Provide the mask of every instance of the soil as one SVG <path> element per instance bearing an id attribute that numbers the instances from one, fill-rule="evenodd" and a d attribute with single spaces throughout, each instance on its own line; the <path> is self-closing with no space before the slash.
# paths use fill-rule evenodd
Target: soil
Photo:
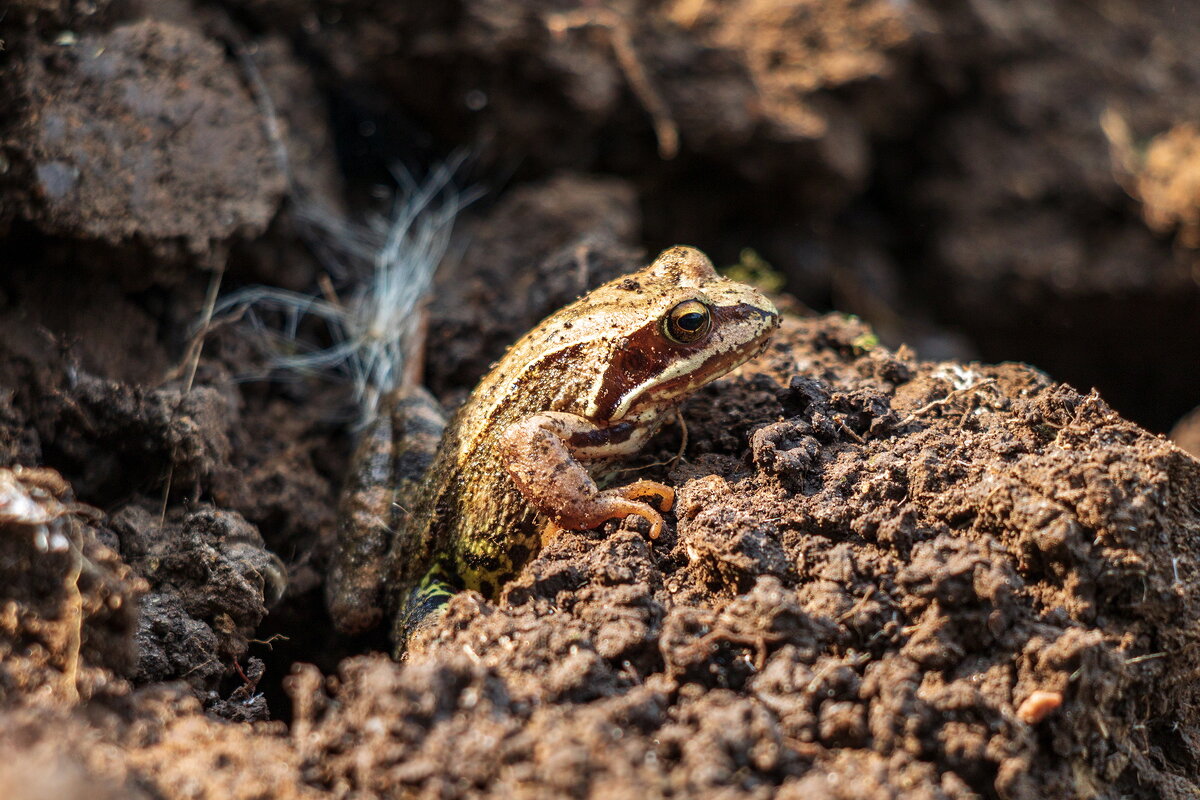
<path id="1" fill-rule="evenodd" d="M 15 3 L 0 19 L 0 750 L 0 796 L 15 798 L 719 797 L 724 798 L 1186 798 L 1200 796 L 1200 416 L 1200 336 L 1199 58 L 1194 8 L 1171 2 L 1083 4 L 766 0 L 399 4 L 341 1 Z M 334 295 L 354 285 L 313 247 L 312 212 L 365 217 L 379 208 L 397 164 L 419 174 L 464 147 L 470 154 L 461 181 L 488 190 L 463 215 L 430 303 L 426 382 L 448 408 L 460 401 L 506 346 L 549 312 L 674 242 L 690 243 L 782 290 L 785 323 L 762 358 L 698 393 L 635 466 L 679 492 L 664 535 L 652 542 L 634 522 L 557 536 L 493 602 L 462 593 L 420 650 L 394 663 L 380 631 L 353 639 L 336 635 L 321 599 L 357 417 L 349 386 L 322 376 L 262 381 L 263 355 L 246 320 L 227 319 L 197 334 L 208 293 L 256 284 Z"/>

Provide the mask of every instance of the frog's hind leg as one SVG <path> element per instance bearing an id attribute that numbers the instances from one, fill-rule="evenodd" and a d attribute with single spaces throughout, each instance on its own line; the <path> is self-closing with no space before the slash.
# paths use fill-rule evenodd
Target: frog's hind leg
<path id="1" fill-rule="evenodd" d="M 408 652 L 410 643 L 421 633 L 435 625 L 442 615 L 449 600 L 462 590 L 461 583 L 454 578 L 449 570 L 439 561 L 428 571 L 424 577 L 411 591 L 395 619 L 392 635 L 394 646 L 394 657 L 401 660 Z"/>
<path id="2" fill-rule="evenodd" d="M 326 586 L 326 601 L 334 622 L 340 631 L 353 634 L 370 630 L 380 622 L 384 609 L 383 587 L 391 569 L 391 559 L 397 536 L 403 535 L 411 508 L 415 505 L 424 474 L 434 458 L 446 420 L 436 400 L 421 387 L 411 387 L 390 393 L 381 400 L 381 412 L 362 433 L 338 507 L 337 544 Z"/>

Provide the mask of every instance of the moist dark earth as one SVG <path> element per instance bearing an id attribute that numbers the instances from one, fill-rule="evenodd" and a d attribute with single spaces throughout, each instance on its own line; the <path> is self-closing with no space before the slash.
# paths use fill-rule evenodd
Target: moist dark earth
<path id="1" fill-rule="evenodd" d="M 14 0 L 0 18 L 0 797 L 11 798 L 827 798 L 1194 798 L 1200 787 L 1200 409 L 1200 234 L 1200 6 L 1163 0 L 1077 4 L 847 0 L 376 3 L 365 0 L 206 2 Z M 633 521 L 558 535 L 492 603 L 463 593 L 419 652 L 392 662 L 384 636 L 338 637 L 321 601 L 357 413 L 349 386 L 328 375 L 264 381 L 263 350 L 243 318 L 202 326 L 208 296 L 255 284 L 336 295 L 362 279 L 321 259 L 311 214 L 355 221 L 385 209 L 401 169 L 420 177 L 465 152 L 457 183 L 482 195 L 462 213 L 431 297 L 425 383 L 452 409 L 504 348 L 548 313 L 676 242 L 695 245 L 775 292 L 786 319 L 765 355 L 690 399 L 677 426 L 658 437 L 628 473 L 676 486 L 679 500 L 656 541 Z"/>

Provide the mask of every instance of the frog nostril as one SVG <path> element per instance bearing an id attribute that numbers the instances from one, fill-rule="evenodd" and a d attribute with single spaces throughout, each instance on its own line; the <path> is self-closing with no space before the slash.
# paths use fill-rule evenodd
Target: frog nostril
<path id="1" fill-rule="evenodd" d="M 779 314 L 772 309 L 765 309 L 756 307 L 752 310 L 762 322 L 766 323 L 764 327 L 770 329 L 778 326 L 780 322 Z"/>

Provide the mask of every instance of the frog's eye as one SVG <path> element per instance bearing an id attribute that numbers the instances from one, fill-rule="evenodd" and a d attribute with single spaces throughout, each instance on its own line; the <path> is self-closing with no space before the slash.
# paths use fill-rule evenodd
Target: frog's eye
<path id="1" fill-rule="evenodd" d="M 678 343 L 685 344 L 693 343 L 706 335 L 711 327 L 711 316 L 709 308 L 703 303 L 697 300 L 687 300 L 676 305 L 667 314 L 664 321 L 664 332 L 669 339 Z"/>

